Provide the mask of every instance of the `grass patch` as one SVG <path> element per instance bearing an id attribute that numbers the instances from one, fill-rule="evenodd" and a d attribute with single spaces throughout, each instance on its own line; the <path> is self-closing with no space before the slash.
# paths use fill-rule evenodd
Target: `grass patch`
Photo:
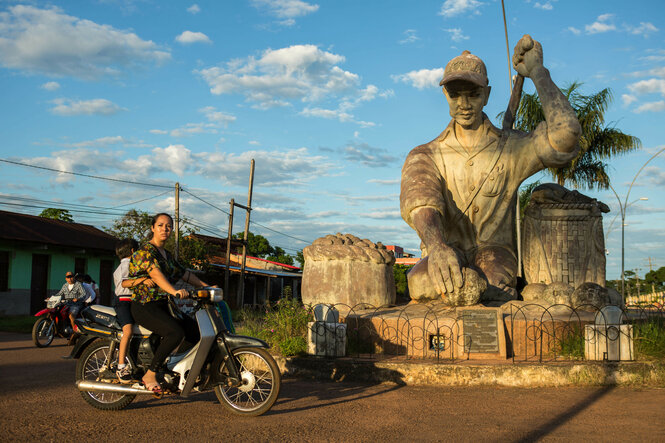
<path id="1" fill-rule="evenodd" d="M 238 320 L 238 334 L 256 337 L 268 342 L 274 348 L 278 349 L 283 356 L 290 356 L 304 354 L 307 349 L 306 335 L 307 331 L 307 323 L 312 319 L 311 311 L 307 306 L 303 306 L 298 300 L 291 298 L 283 298 L 273 305 L 267 307 L 263 310 L 244 309 L 237 314 Z"/>
<path id="2" fill-rule="evenodd" d="M 6 332 L 23 333 L 31 333 L 34 324 L 36 320 L 36 317 L 27 315 L 19 315 L 15 316 L 0 316 L 0 331 Z"/>
<path id="3" fill-rule="evenodd" d="M 579 360 L 583 360 L 585 356 L 585 339 L 583 329 L 577 325 L 575 325 L 564 332 L 562 337 L 558 344 L 558 355 L 559 355 L 568 359 Z"/>
<path id="4" fill-rule="evenodd" d="M 665 319 L 662 317 L 657 317 L 653 316 L 644 321 L 635 322 L 633 327 L 635 352 L 638 359 L 641 360 L 648 359 L 665 360 Z"/>

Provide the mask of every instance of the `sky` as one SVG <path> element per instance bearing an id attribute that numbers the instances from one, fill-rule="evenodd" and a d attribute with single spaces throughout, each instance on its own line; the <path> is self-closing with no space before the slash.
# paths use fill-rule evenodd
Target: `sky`
<path id="1" fill-rule="evenodd" d="M 399 185 L 402 163 L 410 150 L 435 138 L 449 123 L 448 106 L 438 84 L 446 63 L 466 49 L 485 60 L 492 91 L 485 113 L 500 127 L 497 115 L 507 108 L 510 78 L 500 0 L 362 1 L 243 0 L 198 2 L 143 0 L 0 1 L 0 210 L 37 214 L 46 207 L 68 208 L 76 221 L 106 228 L 128 209 L 174 212 L 175 183 L 180 183 L 180 212 L 198 233 L 227 237 L 229 200 L 247 204 L 251 159 L 255 167 L 250 230 L 293 254 L 321 236 L 342 232 L 401 247 L 419 256 L 419 238 L 399 216 Z M 641 139 L 642 149 L 607 162 L 616 197 L 611 191 L 580 191 L 609 205 L 611 212 L 605 216 L 608 279 L 621 276 L 621 205 L 625 207 L 625 268 L 643 273 L 665 265 L 665 154 L 653 156 L 665 148 L 665 9 L 660 1 L 505 0 L 510 51 L 526 32 L 543 45 L 544 63 L 559 87 L 578 80 L 588 95 L 610 87 L 614 98 L 605 122 Z M 235 208 L 234 233 L 244 228 L 245 211 Z M 552 182 L 551 176 L 541 172 L 527 181 Z M 524 91 L 534 92 L 527 78 Z"/>

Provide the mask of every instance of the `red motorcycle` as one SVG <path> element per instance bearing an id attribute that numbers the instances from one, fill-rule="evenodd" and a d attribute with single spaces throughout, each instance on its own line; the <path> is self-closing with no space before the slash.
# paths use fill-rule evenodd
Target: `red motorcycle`
<path id="1" fill-rule="evenodd" d="M 52 342 L 56 334 L 61 337 L 68 338 L 72 335 L 72 329 L 69 317 L 69 307 L 65 299 L 63 301 L 61 296 L 52 296 L 46 299 L 47 307 L 34 315 L 38 318 L 32 329 L 32 337 L 34 345 L 41 348 L 49 346 Z"/>

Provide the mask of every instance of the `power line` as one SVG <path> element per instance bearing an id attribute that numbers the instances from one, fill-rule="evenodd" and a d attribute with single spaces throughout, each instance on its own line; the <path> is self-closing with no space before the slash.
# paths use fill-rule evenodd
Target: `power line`
<path id="1" fill-rule="evenodd" d="M 200 201 L 227 215 L 231 215 L 226 211 L 214 205 L 195 195 L 189 191 L 181 187 L 181 190 Z"/>
<path id="2" fill-rule="evenodd" d="M 79 176 L 90 178 L 136 185 L 146 186 L 171 189 L 171 186 L 154 184 L 150 183 L 137 182 L 128 180 L 117 179 L 106 177 L 92 175 L 61 170 L 45 167 L 27 164 L 19 162 L 9 160 L 5 159 L 0 159 L 0 162 L 3 162 L 11 164 L 54 172 Z"/>

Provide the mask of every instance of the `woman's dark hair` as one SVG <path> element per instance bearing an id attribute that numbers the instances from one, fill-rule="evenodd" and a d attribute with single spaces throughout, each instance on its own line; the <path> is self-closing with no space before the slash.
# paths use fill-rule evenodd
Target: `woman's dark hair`
<path id="1" fill-rule="evenodd" d="M 172 225 L 173 223 L 173 219 L 170 214 L 164 213 L 158 213 L 152 217 L 151 224 L 151 226 L 155 227 L 154 226 L 160 216 L 164 216 L 168 217 L 171 222 Z"/>

